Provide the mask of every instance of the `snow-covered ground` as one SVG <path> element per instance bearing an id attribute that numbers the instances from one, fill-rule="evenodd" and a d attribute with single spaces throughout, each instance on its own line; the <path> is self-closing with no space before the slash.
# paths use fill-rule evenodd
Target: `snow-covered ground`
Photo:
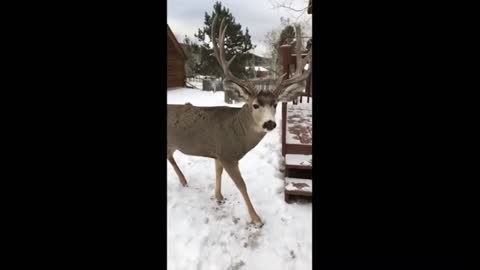
<path id="1" fill-rule="evenodd" d="M 202 81 L 192 80 L 188 80 L 190 81 L 186 81 L 190 84 L 194 86 L 199 89 L 202 89 L 203 87 L 203 83 Z"/>
<path id="2" fill-rule="evenodd" d="M 253 206 L 265 224 L 261 229 L 247 224 L 250 220 L 243 198 L 225 171 L 222 177 L 222 193 L 226 200 L 224 204 L 218 205 L 214 198 L 215 178 L 215 167 L 213 159 L 185 155 L 178 151 L 174 155 L 175 160 L 187 179 L 189 187 L 182 187 L 172 167 L 167 161 L 167 218 L 168 240 L 167 257 L 169 270 L 287 270 L 295 270 L 312 269 L 312 247 L 312 211 L 311 204 L 287 204 L 284 200 L 284 188 L 283 175 L 279 170 L 283 161 L 281 154 L 281 106 L 277 106 L 277 128 L 267 134 L 263 140 L 240 161 L 240 169 L 245 180 Z M 189 102 L 197 106 L 224 106 L 241 107 L 243 103 L 231 105 L 224 103 L 224 92 L 215 92 L 181 88 L 168 91 L 167 100 L 168 104 L 183 104 Z"/>

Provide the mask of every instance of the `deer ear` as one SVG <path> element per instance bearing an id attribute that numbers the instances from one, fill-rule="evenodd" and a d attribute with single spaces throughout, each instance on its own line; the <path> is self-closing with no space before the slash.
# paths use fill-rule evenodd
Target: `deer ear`
<path id="1" fill-rule="evenodd" d="M 289 86 L 283 91 L 278 95 L 277 100 L 280 102 L 289 102 L 293 100 L 303 93 L 305 89 L 306 85 L 306 84 L 303 80 L 303 82 L 293 84 Z"/>
<path id="2" fill-rule="evenodd" d="M 241 86 L 230 80 L 226 79 L 223 82 L 224 91 L 225 90 L 231 91 L 234 93 L 239 97 L 243 98 L 245 101 L 249 99 L 250 97 L 250 95 L 248 91 Z"/>

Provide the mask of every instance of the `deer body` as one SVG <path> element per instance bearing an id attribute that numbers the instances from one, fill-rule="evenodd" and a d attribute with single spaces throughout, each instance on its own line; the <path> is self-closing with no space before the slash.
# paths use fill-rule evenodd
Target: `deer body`
<path id="1" fill-rule="evenodd" d="M 274 129 L 276 125 L 275 120 L 277 101 L 288 101 L 292 100 L 305 89 L 305 82 L 311 71 L 311 64 L 307 72 L 302 69 L 311 57 L 311 50 L 303 60 L 300 51 L 302 42 L 299 26 L 296 27 L 297 41 L 296 45 L 297 51 L 297 65 L 295 75 L 283 81 L 285 74 L 278 79 L 276 88 L 272 91 L 258 91 L 252 82 L 239 79 L 230 72 L 229 67 L 234 57 L 227 62 L 224 49 L 224 43 L 226 28 L 223 19 L 220 28 L 218 41 L 215 34 L 217 16 L 215 15 L 212 26 L 212 39 L 214 55 L 222 67 L 226 78 L 223 83 L 224 88 L 234 91 L 246 101 L 242 108 L 220 107 L 196 107 L 190 104 L 182 105 L 167 105 L 167 158 L 174 169 L 182 185 L 186 186 L 187 182 L 183 174 L 173 158 L 173 153 L 177 150 L 188 155 L 207 157 L 215 159 L 216 182 L 215 189 L 215 196 L 218 202 L 224 200 L 221 191 L 221 176 L 224 169 L 236 185 L 244 199 L 250 216 L 253 222 L 259 225 L 263 224 L 260 218 L 254 209 L 247 192 L 247 188 L 238 166 L 238 162 L 263 139 L 266 133 Z"/>
<path id="2" fill-rule="evenodd" d="M 254 122 L 248 104 L 241 108 L 223 107 L 197 107 L 190 105 L 168 105 L 167 112 L 167 143 L 169 147 L 188 155 L 207 157 L 227 161 L 238 161 L 261 141 L 267 132 L 257 129 Z"/>

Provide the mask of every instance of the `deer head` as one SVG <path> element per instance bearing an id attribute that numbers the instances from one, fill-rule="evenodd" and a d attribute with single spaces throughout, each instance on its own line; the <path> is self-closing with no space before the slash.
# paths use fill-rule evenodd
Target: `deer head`
<path id="1" fill-rule="evenodd" d="M 225 89 L 231 90 L 235 92 L 246 101 L 246 106 L 259 129 L 265 131 L 272 131 L 276 126 L 275 119 L 276 107 L 278 102 L 288 102 L 294 99 L 304 91 L 306 85 L 305 81 L 311 73 L 311 63 L 308 70 L 304 71 L 305 65 L 311 61 L 312 54 L 311 48 L 306 57 L 302 58 L 302 43 L 301 30 L 299 25 L 295 26 L 296 38 L 296 69 L 290 78 L 285 78 L 286 74 L 284 74 L 277 80 L 273 91 L 258 91 L 252 81 L 239 79 L 233 75 L 229 69 L 230 64 L 232 63 L 236 55 L 227 61 L 225 53 L 224 41 L 227 27 L 224 23 L 225 19 L 221 21 L 218 38 L 216 33 L 217 16 L 214 16 L 211 33 L 214 55 L 224 71 L 225 79 L 223 83 Z"/>

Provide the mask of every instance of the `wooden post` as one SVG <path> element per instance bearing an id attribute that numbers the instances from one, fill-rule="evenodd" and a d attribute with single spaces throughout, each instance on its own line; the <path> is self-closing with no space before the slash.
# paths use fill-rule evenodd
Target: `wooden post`
<path id="1" fill-rule="evenodd" d="M 285 156 L 286 154 L 286 141 L 287 123 L 287 103 L 283 102 L 282 103 L 282 142 L 282 155 Z"/>
<path id="2" fill-rule="evenodd" d="M 281 73 L 285 73 L 287 74 L 284 78 L 284 79 L 288 79 L 290 75 L 290 71 L 291 55 L 292 48 L 291 45 L 282 45 L 279 50 L 280 54 L 283 72 Z M 286 152 L 286 135 L 287 129 L 286 131 L 287 113 L 287 103 L 283 102 L 282 103 L 282 155 L 285 156 Z"/>
<path id="3" fill-rule="evenodd" d="M 311 84 L 312 77 L 311 72 L 309 76 L 307 79 L 306 89 L 307 95 L 307 103 L 309 103 L 309 100 L 312 94 L 312 82 Z"/>
<path id="4" fill-rule="evenodd" d="M 291 55 L 292 47 L 289 45 L 281 45 L 279 51 L 280 49 L 280 55 L 282 64 L 282 68 L 283 70 L 282 74 L 285 73 L 287 74 L 285 78 L 283 79 L 288 79 L 290 75 L 290 71 L 289 67 L 291 63 Z"/>

